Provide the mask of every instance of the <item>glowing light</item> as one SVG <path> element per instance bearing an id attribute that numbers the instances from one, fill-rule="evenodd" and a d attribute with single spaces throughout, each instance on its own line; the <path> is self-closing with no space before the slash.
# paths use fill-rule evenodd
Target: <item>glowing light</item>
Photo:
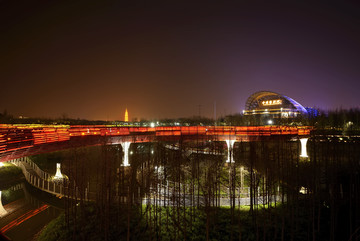
<path id="1" fill-rule="evenodd" d="M 0 167 L 3 167 L 4 165 L 4 163 L 2 162 L 0 162 Z"/>
<path id="2" fill-rule="evenodd" d="M 307 188 L 306 188 L 302 186 L 303 187 L 301 187 L 299 192 L 302 194 L 307 194 L 308 191 Z"/>
<path id="3" fill-rule="evenodd" d="M 150 127 L 153 128 L 155 127 L 155 123 L 153 122 L 151 122 Z"/>
<path id="4" fill-rule="evenodd" d="M 353 125 L 353 122 L 349 121 L 350 122 L 346 123 L 346 127 L 349 127 Z"/>
<path id="5" fill-rule="evenodd" d="M 129 162 L 129 149 L 131 142 L 122 142 L 121 145 L 123 149 L 124 154 L 123 159 L 123 166 L 130 166 Z M 131 155 L 132 153 L 132 152 L 130 153 Z"/>
<path id="6" fill-rule="evenodd" d="M 282 100 L 280 99 L 276 99 L 278 100 L 269 100 L 263 101 L 261 102 L 263 106 L 267 106 L 280 105 L 282 104 Z"/>
<path id="7" fill-rule="evenodd" d="M 283 112 L 282 111 L 281 116 L 286 118 L 289 117 L 288 113 L 287 112 Z"/>
<path id="8" fill-rule="evenodd" d="M 124 121 L 127 122 L 128 122 L 128 114 L 127 107 L 125 111 Z"/>
<path id="9" fill-rule="evenodd" d="M 268 120 L 268 124 L 271 125 L 273 124 L 273 121 L 272 120 Z"/>
<path id="10" fill-rule="evenodd" d="M 308 157 L 307 152 L 306 143 L 307 145 L 308 138 L 302 138 L 301 140 L 300 138 L 301 146 L 301 153 L 300 157 L 308 158 L 306 157 Z"/>
<path id="11" fill-rule="evenodd" d="M 61 172 L 61 163 L 57 163 L 56 166 L 56 173 L 54 177 L 52 178 L 55 180 L 60 180 L 64 178 L 63 174 Z"/>

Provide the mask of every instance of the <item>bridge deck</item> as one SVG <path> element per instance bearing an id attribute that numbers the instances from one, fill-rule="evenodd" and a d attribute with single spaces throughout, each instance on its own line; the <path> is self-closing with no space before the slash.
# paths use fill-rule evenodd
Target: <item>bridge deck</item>
<path id="1" fill-rule="evenodd" d="M 282 136 L 287 137 L 306 136 L 310 135 L 312 127 L 306 126 L 299 127 L 281 126 L 170 126 L 148 127 L 136 127 L 128 126 L 124 127 L 101 125 L 78 125 L 74 126 L 58 125 L 0 125 L 0 161 L 6 161 L 24 156 L 53 151 L 79 146 L 95 145 L 105 143 L 120 143 L 124 141 L 139 142 L 143 142 L 167 140 L 191 139 L 204 138 L 222 141 L 230 139 L 233 140 L 244 141 L 264 137 Z"/>

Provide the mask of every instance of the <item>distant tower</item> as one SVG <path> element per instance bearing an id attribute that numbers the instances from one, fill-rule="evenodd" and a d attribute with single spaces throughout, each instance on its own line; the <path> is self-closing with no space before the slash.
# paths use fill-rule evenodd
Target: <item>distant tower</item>
<path id="1" fill-rule="evenodd" d="M 128 122 L 128 114 L 127 107 L 125 111 L 124 121 L 127 122 Z"/>

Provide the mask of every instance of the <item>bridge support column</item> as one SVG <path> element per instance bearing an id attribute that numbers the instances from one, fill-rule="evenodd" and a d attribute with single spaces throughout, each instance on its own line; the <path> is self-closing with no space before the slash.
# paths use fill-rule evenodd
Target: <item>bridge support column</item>
<path id="1" fill-rule="evenodd" d="M 123 149 L 124 154 L 123 157 L 123 166 L 130 166 L 129 161 L 129 150 L 131 142 L 122 142 L 121 145 Z"/>
<path id="2" fill-rule="evenodd" d="M 306 157 L 308 157 L 307 153 L 307 149 L 306 147 L 308 139 L 309 138 L 302 138 L 300 139 L 301 147 L 301 152 L 300 157 L 308 158 Z"/>
<path id="3" fill-rule="evenodd" d="M 61 172 L 61 163 L 57 163 L 56 166 L 56 173 L 54 177 L 54 179 L 58 179 L 58 180 L 63 178 L 63 176 Z"/>
<path id="4" fill-rule="evenodd" d="M 225 140 L 227 144 L 228 153 L 227 160 L 226 162 L 229 163 L 232 161 L 234 161 L 233 154 L 233 148 L 235 141 L 236 140 Z"/>
<path id="5" fill-rule="evenodd" d="M 2 191 L 0 191 L 0 217 L 1 217 L 7 214 L 7 212 L 3 206 L 1 198 L 1 195 Z"/>

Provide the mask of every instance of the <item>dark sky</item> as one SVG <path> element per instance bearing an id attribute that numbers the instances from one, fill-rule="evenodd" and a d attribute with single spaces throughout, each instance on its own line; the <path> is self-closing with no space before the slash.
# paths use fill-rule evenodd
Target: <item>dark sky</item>
<path id="1" fill-rule="evenodd" d="M 199 104 L 201 115 L 213 117 L 213 107 L 216 100 L 217 116 L 243 111 L 246 99 L 254 92 L 264 90 L 274 91 L 291 97 L 304 105 L 326 109 L 360 107 L 360 4 L 339 1 L 331 4 L 326 2 L 313 4 L 317 1 L 262 1 L 165 1 L 161 3 L 153 1 L 28 1 L 0 0 L 0 78 L 1 82 L 0 111 L 6 110 L 15 116 L 22 115 L 32 117 L 59 117 L 64 114 L 74 118 L 122 120 L 126 106 L 131 118 L 142 118 L 187 117 L 199 114 Z"/>

